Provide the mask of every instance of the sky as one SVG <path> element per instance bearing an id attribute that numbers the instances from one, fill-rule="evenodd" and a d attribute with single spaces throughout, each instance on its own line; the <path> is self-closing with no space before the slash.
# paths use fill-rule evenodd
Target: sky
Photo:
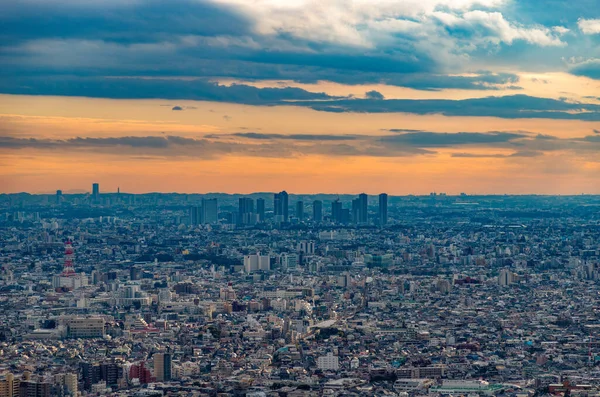
<path id="1" fill-rule="evenodd" d="M 172 0 L 21 0 L 0 2 L 0 193 L 26 192 L 37 193 L 90 191 L 92 182 L 100 183 L 101 191 L 206 193 L 211 192 L 242 193 L 286 190 L 292 193 L 352 193 L 427 194 L 431 192 L 482 194 L 600 194 L 600 2 L 596 0 Z"/>

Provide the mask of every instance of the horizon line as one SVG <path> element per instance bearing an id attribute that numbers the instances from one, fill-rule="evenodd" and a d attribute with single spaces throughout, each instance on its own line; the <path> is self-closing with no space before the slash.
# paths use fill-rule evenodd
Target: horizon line
<path id="1" fill-rule="evenodd" d="M 288 192 L 289 195 L 296 196 L 316 196 L 320 195 L 329 196 L 349 196 L 353 195 L 366 194 L 370 196 L 378 196 L 381 194 L 386 194 L 390 197 L 430 197 L 433 195 L 435 197 L 483 197 L 490 196 L 494 197 L 511 196 L 521 197 L 530 196 L 555 197 L 600 196 L 600 193 L 571 193 L 567 194 L 555 193 L 554 194 L 548 193 L 468 193 L 464 192 L 458 193 L 433 192 L 420 194 L 416 193 L 402 194 L 393 194 L 385 192 L 375 193 L 368 193 L 364 192 L 358 193 L 326 193 L 322 192 L 318 193 L 292 193 Z M 197 195 L 201 196 L 220 195 L 234 196 L 276 194 L 280 192 L 257 192 L 241 193 L 211 192 L 203 193 L 195 192 L 191 193 L 181 192 L 169 192 L 151 191 L 140 193 L 109 191 L 111 192 L 101 192 L 100 195 L 115 195 L 119 194 L 132 195 L 150 195 L 154 194 L 175 195 Z M 0 192 L 0 196 L 5 195 L 20 195 L 25 194 L 35 196 L 55 196 L 57 192 L 30 192 L 23 191 L 19 192 Z M 92 195 L 92 191 L 70 192 L 62 192 L 62 196 L 73 195 Z"/>

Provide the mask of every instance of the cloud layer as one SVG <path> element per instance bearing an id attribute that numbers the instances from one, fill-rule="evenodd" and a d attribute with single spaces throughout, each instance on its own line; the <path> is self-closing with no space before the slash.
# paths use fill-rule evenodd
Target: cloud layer
<path id="1" fill-rule="evenodd" d="M 209 134 L 202 138 L 194 138 L 170 135 L 164 136 L 128 136 L 101 138 L 79 137 L 63 139 L 0 137 L 0 151 L 10 151 L 27 149 L 55 151 L 117 153 L 123 156 L 156 156 L 206 158 L 214 158 L 229 155 L 288 158 L 307 155 L 388 157 L 401 157 L 419 155 L 434 155 L 441 149 L 475 150 L 480 152 L 455 152 L 452 157 L 475 158 L 481 157 L 500 158 L 533 157 L 540 156 L 547 152 L 570 151 L 581 153 L 593 153 L 600 150 L 600 137 L 596 135 L 566 139 L 520 131 L 461 132 L 450 133 L 423 131 L 405 131 L 381 136 L 373 135 L 287 134 L 267 134 L 252 132 L 244 132 L 228 134 Z M 509 152 L 501 154 L 488 152 L 492 150 L 503 150 Z"/>
<path id="2" fill-rule="evenodd" d="M 289 106 L 306 107 L 319 111 L 333 112 L 384 113 L 440 114 L 448 116 L 498 117 L 511 119 L 520 118 L 570 119 L 575 120 L 600 121 L 600 105 L 518 95 L 457 100 L 432 100 L 386 99 L 379 93 L 372 92 L 363 99 L 359 98 L 332 96 L 325 93 L 316 93 L 297 88 L 259 88 L 243 84 L 223 85 L 203 79 L 131 78 L 69 78 L 60 77 L 52 78 L 35 77 L 7 79 L 0 81 L 0 91 L 12 94 L 82 96 L 121 99 L 184 99 L 267 106 Z M 173 110 L 179 110 L 176 106 Z"/>
<path id="3" fill-rule="evenodd" d="M 513 70 L 547 68 L 566 69 L 562 59 L 575 56 L 600 57 L 597 39 L 599 12 L 593 0 L 580 0 L 575 5 L 565 1 L 553 0 L 550 8 L 538 0 L 509 1 L 505 0 L 368 0 L 329 1 L 299 0 L 291 1 L 259 0 L 251 3 L 241 0 L 174 0 L 168 3 L 157 0 L 117 1 L 23 0 L 0 3 L 0 51 L 1 79 L 26 78 L 33 91 L 44 91 L 44 79 L 84 77 L 101 79 L 110 76 L 145 76 L 218 78 L 227 77 L 258 80 L 271 79 L 306 81 L 327 80 L 347 84 L 380 83 L 427 90 L 519 88 L 517 75 L 505 71 L 489 71 L 500 59 Z M 181 97 L 189 97 L 183 89 Z"/>

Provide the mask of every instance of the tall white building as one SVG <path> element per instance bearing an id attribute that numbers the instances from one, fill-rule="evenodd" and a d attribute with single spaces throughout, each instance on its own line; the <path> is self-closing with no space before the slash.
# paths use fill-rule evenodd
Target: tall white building
<path id="1" fill-rule="evenodd" d="M 265 255 L 255 254 L 253 255 L 248 255 L 244 256 L 244 271 L 247 273 L 251 273 L 259 270 L 268 271 L 270 270 L 270 255 Z"/>
<path id="2" fill-rule="evenodd" d="M 283 269 L 292 269 L 298 267 L 298 261 L 299 263 L 298 255 L 296 254 L 291 254 L 283 253 L 285 254 L 281 254 L 280 259 L 281 265 Z"/>
<path id="3" fill-rule="evenodd" d="M 498 280 L 498 284 L 501 286 L 507 286 L 517 281 L 517 275 L 512 272 L 508 269 L 501 269 L 499 273 Z"/>
<path id="4" fill-rule="evenodd" d="M 308 255 L 314 255 L 315 253 L 315 242 L 313 241 L 303 241 L 297 244 L 297 251 L 301 252 Z"/>

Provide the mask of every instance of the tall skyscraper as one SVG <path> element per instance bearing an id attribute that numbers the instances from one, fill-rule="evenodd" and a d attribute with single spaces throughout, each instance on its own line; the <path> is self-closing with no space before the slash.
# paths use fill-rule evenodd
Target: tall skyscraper
<path id="1" fill-rule="evenodd" d="M 282 222 L 288 222 L 289 218 L 289 199 L 288 194 L 285 190 L 281 192 L 274 195 L 274 212 L 276 219 Z"/>
<path id="2" fill-rule="evenodd" d="M 368 222 L 368 195 L 362 192 L 359 196 L 359 209 L 358 213 L 359 217 L 359 223 L 363 223 L 363 224 Z"/>
<path id="3" fill-rule="evenodd" d="M 379 195 L 379 221 L 380 225 L 386 225 L 388 221 L 388 195 L 385 193 L 383 193 Z"/>
<path id="4" fill-rule="evenodd" d="M 58 205 L 62 203 L 63 196 L 62 195 L 62 190 L 57 190 L 56 193 L 56 204 Z"/>
<path id="5" fill-rule="evenodd" d="M 260 222 L 264 222 L 265 218 L 265 200 L 262 198 L 258 198 L 256 201 L 256 210 L 258 217 L 258 221 Z"/>
<path id="6" fill-rule="evenodd" d="M 189 209 L 189 223 L 191 226 L 195 226 L 201 224 L 202 222 L 202 207 L 195 206 L 191 206 Z"/>
<path id="7" fill-rule="evenodd" d="M 277 222 L 282 220 L 281 211 L 282 213 L 281 200 L 279 193 L 275 193 L 274 196 L 273 206 L 274 210 L 275 221 Z M 281 218 L 281 219 L 279 219 L 277 218 Z"/>
<path id="8" fill-rule="evenodd" d="M 340 199 L 336 199 L 336 200 L 332 202 L 332 220 L 335 222 L 339 223 L 341 222 L 342 212 L 342 203 L 338 200 Z"/>
<path id="9" fill-rule="evenodd" d="M 316 222 L 322 222 L 323 218 L 323 213 L 322 208 L 323 210 L 323 205 L 322 201 L 316 199 L 313 203 L 313 220 Z"/>
<path id="10" fill-rule="evenodd" d="M 254 201 L 252 198 L 244 198 L 239 198 L 239 210 L 238 223 L 244 225 L 251 224 L 255 224 Z"/>
<path id="11" fill-rule="evenodd" d="M 202 201 L 202 217 L 201 221 L 205 224 L 214 224 L 218 222 L 218 203 L 216 198 L 209 199 L 203 198 Z"/>
<path id="12" fill-rule="evenodd" d="M 301 221 L 302 221 L 304 217 L 304 205 L 303 201 L 298 201 L 296 204 L 296 216 L 300 222 Z"/>
<path id="13" fill-rule="evenodd" d="M 98 198 L 100 193 L 99 188 L 99 183 L 93 183 L 92 188 L 92 195 L 94 199 L 96 199 Z"/>
<path id="14" fill-rule="evenodd" d="M 353 222 L 356 223 L 360 223 L 360 198 L 356 198 L 352 200 L 352 202 L 351 217 Z"/>
<path id="15" fill-rule="evenodd" d="M 342 208 L 340 211 L 339 216 L 339 223 L 341 223 L 345 224 L 350 223 L 351 219 L 351 213 L 350 209 L 346 208 Z"/>
<path id="16" fill-rule="evenodd" d="M 168 381 L 172 379 L 171 357 L 171 353 L 156 353 L 153 358 L 154 362 L 154 376 L 157 382 Z"/>

